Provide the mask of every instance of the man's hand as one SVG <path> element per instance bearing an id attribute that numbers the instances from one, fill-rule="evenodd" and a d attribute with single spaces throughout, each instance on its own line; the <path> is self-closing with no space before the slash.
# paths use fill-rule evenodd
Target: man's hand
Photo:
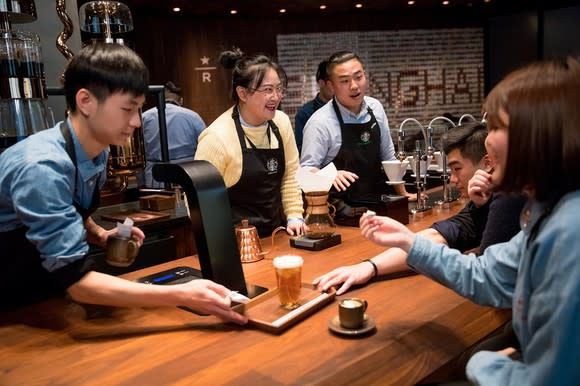
<path id="1" fill-rule="evenodd" d="M 346 191 L 350 187 L 351 183 L 355 182 L 359 177 L 354 173 L 348 171 L 342 170 L 338 170 L 337 175 L 333 183 L 333 185 L 337 191 Z"/>

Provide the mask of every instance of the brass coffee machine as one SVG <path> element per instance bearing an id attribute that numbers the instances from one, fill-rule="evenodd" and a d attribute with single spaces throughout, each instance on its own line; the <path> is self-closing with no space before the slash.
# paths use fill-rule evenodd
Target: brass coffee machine
<path id="1" fill-rule="evenodd" d="M 11 24 L 27 23 L 37 20 L 36 7 L 33 0 L 13 0 L 8 2 L 0 0 L 0 153 L 10 146 L 30 135 L 49 127 L 48 115 L 49 111 L 46 105 L 47 96 L 46 83 L 39 36 L 35 33 L 27 31 L 13 30 Z"/>

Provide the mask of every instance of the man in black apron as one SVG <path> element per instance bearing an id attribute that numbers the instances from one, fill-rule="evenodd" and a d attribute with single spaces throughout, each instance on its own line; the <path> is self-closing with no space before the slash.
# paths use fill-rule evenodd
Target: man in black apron
<path id="1" fill-rule="evenodd" d="M 0 157 L 0 309 L 8 309 L 66 293 L 76 302 L 128 307 L 183 306 L 242 324 L 248 319 L 230 309 L 230 290 L 216 283 L 202 279 L 166 287 L 163 292 L 151 285 L 133 282 L 95 271 L 87 263 L 88 241 L 104 246 L 108 237 L 117 230 L 106 231 L 89 217 L 98 204 L 101 176 L 105 171 L 109 145 L 122 146 L 141 124 L 140 112 L 148 89 L 148 70 L 138 55 L 125 45 L 96 43 L 83 49 L 70 61 L 64 74 L 65 83 L 64 87 L 69 115 L 67 122 L 35 134 L 5 150 Z M 139 246 L 146 235 L 134 226 L 130 233 Z"/>
<path id="2" fill-rule="evenodd" d="M 330 192 L 334 196 L 356 205 L 357 201 L 372 201 L 374 196 L 377 200 L 382 193 L 388 193 L 385 174 L 382 170 L 381 161 L 395 159 L 395 152 L 388 126 L 388 121 L 381 103 L 376 99 L 366 96 L 367 80 L 361 60 L 352 52 L 343 51 L 334 54 L 329 58 L 328 71 L 335 94 L 334 99 L 316 112 L 307 123 L 304 132 L 304 139 L 300 165 L 307 167 L 321 168 L 333 162 L 338 170 L 334 185 L 337 192 Z M 397 194 L 411 197 L 402 185 L 394 185 Z"/>
<path id="3" fill-rule="evenodd" d="M 244 219 L 248 219 L 250 224 L 256 226 L 260 236 L 267 236 L 278 226 L 284 225 L 281 192 L 282 179 L 285 171 L 285 157 L 282 139 L 278 128 L 272 120 L 268 121 L 267 134 L 269 140 L 274 133 L 279 145 L 277 149 L 258 149 L 245 135 L 240 120 L 239 112 L 237 106 L 233 109 L 232 114 L 242 152 L 242 173 L 238 182 L 227 190 L 231 204 L 234 224 L 238 224 Z M 246 141 L 250 144 L 248 148 Z"/>
<path id="4" fill-rule="evenodd" d="M 13 230 L 0 233 L 0 245 L 2 245 L 3 251 L 0 286 L 1 309 L 8 309 L 20 305 L 32 303 L 53 296 L 64 295 L 66 288 L 82 278 L 91 268 L 89 262 L 84 259 L 79 259 L 53 272 L 49 272 L 43 267 L 40 253 L 34 244 L 27 239 L 26 234 L 29 228 L 23 225 Z M 76 154 L 72 137 L 65 121 L 58 126 L 65 142 L 65 151 L 75 167 L 75 172 L 73 204 L 77 212 L 82 218 L 84 223 L 88 220 L 92 213 L 98 208 L 100 200 L 99 190 L 102 173 L 98 177 L 92 194 L 92 198 L 88 208 L 79 203 L 77 198 L 79 174 Z"/>

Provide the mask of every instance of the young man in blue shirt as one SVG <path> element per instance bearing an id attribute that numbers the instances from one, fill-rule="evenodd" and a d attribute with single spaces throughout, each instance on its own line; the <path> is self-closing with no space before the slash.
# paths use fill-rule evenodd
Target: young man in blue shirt
<path id="1" fill-rule="evenodd" d="M 196 280 L 189 283 L 172 286 L 154 286 L 132 282 L 92 270 L 86 256 L 91 242 L 104 248 L 107 240 L 116 230 L 106 230 L 96 224 L 90 216 L 98 204 L 100 187 L 105 183 L 109 144 L 120 146 L 141 126 L 140 112 L 148 87 L 149 73 L 140 57 L 123 45 L 98 43 L 84 48 L 72 59 L 64 73 L 64 87 L 68 110 L 68 118 L 54 127 L 35 134 L 5 150 L 0 156 L 0 244 L 2 248 L 0 263 L 0 309 L 9 309 L 66 293 L 76 302 L 127 307 L 160 306 L 186 306 L 201 312 L 210 313 L 238 323 L 246 323 L 246 318 L 230 310 L 229 289 L 207 280 Z M 145 236 L 140 229 L 132 227 L 132 237 L 141 245 Z"/>

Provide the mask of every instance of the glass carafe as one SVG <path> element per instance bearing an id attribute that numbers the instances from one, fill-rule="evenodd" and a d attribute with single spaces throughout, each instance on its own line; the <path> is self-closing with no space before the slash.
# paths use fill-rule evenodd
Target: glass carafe
<path id="1" fill-rule="evenodd" d="M 328 192 L 324 191 L 325 192 L 311 192 L 305 193 L 305 197 L 307 204 L 305 221 L 306 229 L 305 236 L 312 239 L 322 239 L 331 237 L 334 232 L 335 225 L 332 217 L 334 214 L 336 208 L 327 202 L 328 198 Z"/>

